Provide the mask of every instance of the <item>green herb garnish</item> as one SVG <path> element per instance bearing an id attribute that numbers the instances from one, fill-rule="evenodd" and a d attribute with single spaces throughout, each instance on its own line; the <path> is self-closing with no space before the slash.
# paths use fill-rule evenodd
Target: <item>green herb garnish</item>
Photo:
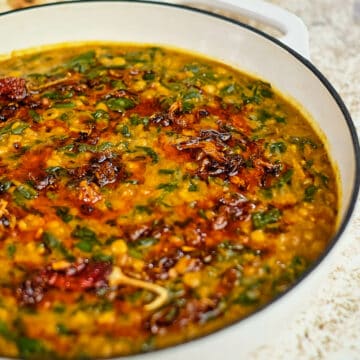
<path id="1" fill-rule="evenodd" d="M 267 225 L 275 223 L 279 221 L 281 217 L 281 211 L 275 208 L 270 210 L 261 212 L 257 212 L 253 213 L 251 218 L 252 218 L 253 227 L 256 229 L 262 229 L 266 227 Z"/>

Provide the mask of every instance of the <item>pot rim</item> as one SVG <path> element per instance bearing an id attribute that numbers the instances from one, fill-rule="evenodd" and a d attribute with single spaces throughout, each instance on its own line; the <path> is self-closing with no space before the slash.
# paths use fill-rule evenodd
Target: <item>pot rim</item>
<path id="1" fill-rule="evenodd" d="M 61 1 L 53 3 L 49 3 L 11 10 L 0 13 L 0 19 L 5 16 L 16 13 L 29 11 L 47 7 L 68 6 L 79 4 L 94 3 L 100 5 L 106 3 L 138 3 L 151 6 L 156 5 L 167 7 L 173 7 L 182 10 L 199 13 L 210 17 L 214 17 L 234 24 L 262 36 L 276 45 L 287 51 L 290 55 L 294 57 L 314 75 L 322 83 L 336 103 L 342 113 L 351 136 L 355 160 L 355 168 L 353 188 L 351 192 L 351 197 L 348 205 L 344 212 L 343 218 L 335 234 L 327 246 L 325 250 L 313 264 L 285 291 L 243 318 L 234 321 L 208 334 L 160 349 L 152 350 L 149 353 L 155 353 L 181 346 L 181 345 L 203 340 L 222 331 L 247 320 L 264 311 L 273 304 L 277 302 L 299 285 L 312 273 L 320 266 L 339 241 L 349 223 L 354 212 L 359 192 L 360 182 L 360 147 L 356 129 L 350 114 L 345 104 L 326 76 L 321 73 L 314 64 L 299 53 L 290 47 L 274 37 L 252 26 L 232 18 L 206 10 L 186 5 L 149 0 L 71 0 L 69 1 Z M 126 356 L 131 358 L 147 353 L 138 353 Z M 119 357 L 113 357 L 109 359 L 114 359 Z M 122 355 L 119 359 L 123 358 Z"/>

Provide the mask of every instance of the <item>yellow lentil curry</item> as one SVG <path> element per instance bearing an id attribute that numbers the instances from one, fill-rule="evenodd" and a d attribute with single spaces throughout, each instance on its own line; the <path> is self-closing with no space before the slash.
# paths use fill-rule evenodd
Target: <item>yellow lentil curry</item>
<path id="1" fill-rule="evenodd" d="M 335 231 L 338 205 L 336 175 L 325 146 L 306 118 L 267 83 L 211 60 L 165 48 L 115 44 L 88 44 L 63 47 L 11 57 L 0 64 L 0 355 L 30 359 L 89 359 L 97 357 L 112 357 L 148 351 L 183 342 L 208 333 L 243 318 L 286 290 L 321 254 Z"/>

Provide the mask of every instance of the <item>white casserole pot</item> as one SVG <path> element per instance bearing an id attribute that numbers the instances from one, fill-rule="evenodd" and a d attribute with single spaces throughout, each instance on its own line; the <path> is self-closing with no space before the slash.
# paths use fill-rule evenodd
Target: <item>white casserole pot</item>
<path id="1" fill-rule="evenodd" d="M 314 294 L 316 286 L 328 270 L 335 252 L 334 245 L 345 238 L 344 231 L 350 219 L 357 198 L 359 182 L 359 146 L 353 123 L 342 101 L 329 83 L 307 59 L 308 55 L 307 35 L 303 24 L 298 18 L 272 5 L 253 0 L 214 0 L 207 3 L 232 11 L 236 10 L 271 24 L 286 33 L 282 41 L 296 48 L 303 56 L 281 42 L 244 24 L 213 14 L 179 5 L 136 1 L 105 1 L 71 2 L 55 4 L 6 13 L 0 16 L 0 54 L 6 54 L 14 50 L 61 42 L 92 40 L 104 40 L 169 45 L 204 54 L 257 76 L 269 82 L 283 93 L 302 105 L 313 118 L 316 125 L 326 137 L 332 157 L 338 168 L 342 187 L 340 217 L 337 233 L 323 255 L 292 288 L 264 307 L 248 317 L 215 333 L 179 346 L 127 358 L 137 360 L 171 360 L 198 359 L 215 360 L 248 359 L 250 353 L 260 346 L 268 343 L 280 336 L 285 323 L 303 306 L 305 299 Z M 206 3 L 202 0 L 193 3 Z"/>

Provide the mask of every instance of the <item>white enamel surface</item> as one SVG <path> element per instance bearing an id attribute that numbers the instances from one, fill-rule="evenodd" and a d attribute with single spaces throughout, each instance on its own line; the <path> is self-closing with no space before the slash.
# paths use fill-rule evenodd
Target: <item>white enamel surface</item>
<path id="1" fill-rule="evenodd" d="M 163 5 L 105 1 L 51 6 L 8 14 L 0 18 L 0 55 L 19 49 L 60 42 L 84 40 L 109 40 L 123 42 L 135 42 L 170 45 L 202 53 L 257 75 L 273 84 L 284 94 L 289 95 L 306 108 L 328 139 L 330 151 L 339 168 L 343 189 L 342 206 L 341 215 L 345 213 L 351 200 L 354 184 L 356 162 L 351 135 L 343 115 L 336 102 L 326 88 L 313 73 L 297 59 L 284 49 L 260 35 L 236 24 L 198 12 Z M 262 311 L 239 323 L 205 338 L 159 352 L 134 357 L 130 359 L 159 360 L 197 359 L 201 356 L 209 360 L 246 358 L 246 354 L 280 334 L 282 326 L 304 304 L 330 263 L 332 256 L 327 256 L 325 260 L 301 283 L 286 295 Z"/>
<path id="2" fill-rule="evenodd" d="M 303 56 L 309 59 L 309 42 L 307 29 L 304 23 L 300 18 L 284 9 L 274 4 L 260 0 L 210 0 L 196 0 L 191 1 L 191 5 L 196 7 L 207 6 L 210 4 L 213 9 L 229 11 L 233 14 L 239 14 L 251 19 L 255 19 L 276 29 L 284 34 L 277 39 L 295 50 Z M 160 0 L 160 2 L 167 2 L 177 4 L 187 4 L 187 0 Z"/>

